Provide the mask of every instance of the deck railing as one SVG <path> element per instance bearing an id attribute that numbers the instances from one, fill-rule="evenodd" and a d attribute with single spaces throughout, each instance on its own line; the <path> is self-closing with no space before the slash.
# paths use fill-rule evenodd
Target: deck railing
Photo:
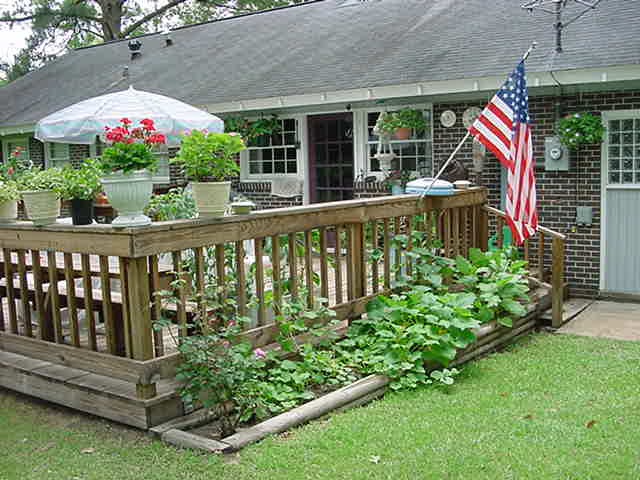
<path id="1" fill-rule="evenodd" d="M 272 343 L 278 331 L 273 315 L 287 298 L 300 298 L 311 308 L 324 297 L 340 321 L 362 316 L 368 301 L 377 294 L 392 287 L 402 274 L 411 273 L 413 259 L 406 253 L 413 248 L 414 231 L 420 231 L 427 242 L 437 239 L 445 256 L 466 255 L 471 247 L 487 249 L 488 213 L 499 214 L 486 207 L 486 189 L 476 188 L 448 196 L 420 198 L 414 195 L 388 197 L 279 209 L 220 219 L 160 222 L 144 228 L 120 229 L 105 225 L 78 227 L 59 225 L 39 229 L 26 222 L 0 228 L 4 278 L 0 286 L 4 307 L 0 309 L 0 349 L 136 383 L 140 399 L 156 396 L 155 381 L 172 376 L 179 357 L 168 340 L 171 335 L 188 335 L 188 322 L 207 308 L 201 300 L 211 288 L 236 300 L 238 314 L 254 318 L 243 334 L 257 347 Z M 163 302 L 157 292 L 170 290 L 179 301 Z M 174 322 L 159 330 L 152 327 L 164 314 Z M 553 279 L 561 284 L 562 270 L 555 266 Z M 562 255 L 556 245 L 554 236 L 554 254 Z"/>
<path id="2" fill-rule="evenodd" d="M 537 279 L 551 288 L 552 306 L 552 325 L 555 329 L 563 323 L 563 300 L 566 293 L 564 267 L 566 236 L 540 225 L 534 238 L 525 240 L 521 248 L 523 257 L 528 263 L 531 276 Z M 495 222 L 486 222 L 487 225 L 494 225 L 497 248 L 502 248 L 504 244 L 504 232 L 506 213 L 489 206 L 483 206 L 484 211 L 490 216 L 494 218 Z M 551 243 L 547 242 L 551 238 Z"/>

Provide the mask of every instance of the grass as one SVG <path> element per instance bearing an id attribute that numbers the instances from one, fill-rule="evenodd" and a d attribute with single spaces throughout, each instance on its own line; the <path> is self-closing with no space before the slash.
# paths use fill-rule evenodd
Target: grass
<path id="1" fill-rule="evenodd" d="M 543 334 L 528 337 L 506 351 L 467 365 L 455 386 L 447 391 L 430 388 L 391 395 L 364 408 L 338 414 L 245 449 L 234 456 L 222 457 L 175 450 L 132 430 L 0 391 L 0 480 L 8 479 L 266 479 L 503 479 L 514 478 L 549 479 L 640 479 L 640 343 Z"/>

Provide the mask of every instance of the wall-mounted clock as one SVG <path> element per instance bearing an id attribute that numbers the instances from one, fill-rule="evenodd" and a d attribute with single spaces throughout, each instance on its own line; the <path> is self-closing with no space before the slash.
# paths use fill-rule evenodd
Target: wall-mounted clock
<path id="1" fill-rule="evenodd" d="M 446 110 L 441 114 L 440 119 L 441 125 L 447 128 L 452 127 L 455 123 L 457 118 L 455 113 L 451 110 Z"/>

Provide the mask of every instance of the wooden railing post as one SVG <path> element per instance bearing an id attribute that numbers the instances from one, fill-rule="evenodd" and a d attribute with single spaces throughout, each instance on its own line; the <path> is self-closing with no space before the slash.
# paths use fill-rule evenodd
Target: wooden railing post
<path id="1" fill-rule="evenodd" d="M 564 279 L 565 243 L 563 239 L 554 237 L 552 243 L 552 326 L 555 328 L 561 327 L 563 320 Z"/>
<path id="2" fill-rule="evenodd" d="M 153 331 L 151 319 L 151 302 L 149 284 L 148 262 L 146 257 L 139 258 L 124 258 L 127 282 L 127 290 L 122 292 L 127 298 L 130 329 L 131 355 L 134 360 L 148 360 L 154 357 Z M 136 389 L 138 398 L 153 398 L 156 394 L 156 383 L 138 383 Z"/>
<path id="3" fill-rule="evenodd" d="M 478 248 L 483 251 L 488 251 L 488 235 L 489 231 L 488 218 L 488 213 L 485 209 L 481 208 L 478 211 L 478 222 L 477 235 L 478 233 L 477 244 Z"/>

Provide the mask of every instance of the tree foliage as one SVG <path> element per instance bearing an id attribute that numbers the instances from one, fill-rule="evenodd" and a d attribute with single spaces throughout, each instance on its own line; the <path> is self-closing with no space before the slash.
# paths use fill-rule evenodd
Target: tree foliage
<path id="1" fill-rule="evenodd" d="M 306 0 L 14 0 L 6 11 L 0 11 L 0 28 L 11 28 L 17 25 L 28 24 L 32 31 L 25 48 L 15 55 L 12 65 L 0 63 L 0 69 L 7 81 L 11 81 L 40 66 L 52 58 L 70 49 L 172 28 L 185 25 L 286 5 L 302 3 Z"/>

